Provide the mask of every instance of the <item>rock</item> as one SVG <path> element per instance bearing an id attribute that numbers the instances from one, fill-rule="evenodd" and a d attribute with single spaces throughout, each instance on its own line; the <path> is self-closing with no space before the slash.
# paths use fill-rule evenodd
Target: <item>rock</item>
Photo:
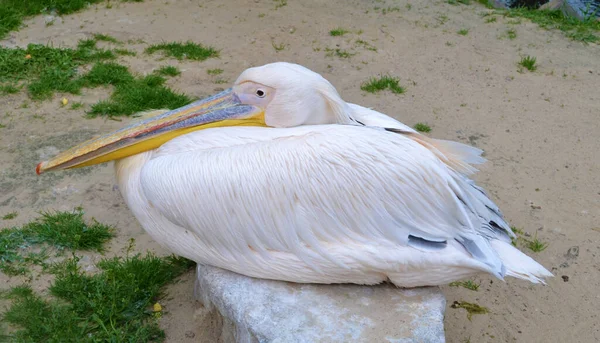
<path id="1" fill-rule="evenodd" d="M 569 276 L 565 275 L 562 275 L 562 278 L 564 282 L 568 282 L 569 280 Z"/>
<path id="2" fill-rule="evenodd" d="M 195 333 L 192 331 L 186 331 L 185 333 L 185 337 L 188 338 L 193 338 L 195 337 Z"/>
<path id="3" fill-rule="evenodd" d="M 561 8 L 562 7 L 563 7 L 565 0 L 552 0 L 539 7 L 539 10 L 556 10 Z"/>
<path id="4" fill-rule="evenodd" d="M 599 5 L 598 3 L 590 0 L 566 0 L 561 10 L 567 14 L 574 16 L 581 20 L 587 20 L 591 17 L 592 18 L 596 17 L 598 19 L 600 16 L 600 11 L 598 11 Z"/>
<path id="5" fill-rule="evenodd" d="M 490 5 L 495 8 L 508 9 L 510 8 L 511 2 L 510 0 L 493 0 L 489 1 Z"/>
<path id="6" fill-rule="evenodd" d="M 223 327 L 221 337 L 226 342 L 405 342 L 445 342 L 443 322 L 445 307 L 445 299 L 437 286 L 411 289 L 400 289 L 390 285 L 365 286 L 344 284 L 332 285 L 298 284 L 252 278 L 217 268 L 198 265 L 195 292 L 195 296 L 209 308 L 215 307 L 223 318 Z"/>

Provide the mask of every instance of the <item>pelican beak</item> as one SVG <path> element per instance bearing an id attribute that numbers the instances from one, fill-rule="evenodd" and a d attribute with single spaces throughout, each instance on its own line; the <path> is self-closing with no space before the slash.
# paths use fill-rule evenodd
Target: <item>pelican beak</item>
<path id="1" fill-rule="evenodd" d="M 183 107 L 152 117 L 144 119 L 111 133 L 87 141 L 61 153 L 48 161 L 40 162 L 35 169 L 38 175 L 49 171 L 83 167 L 119 159 L 157 148 L 166 142 L 180 135 L 206 128 L 230 126 L 265 126 L 263 109 L 255 106 L 242 104 L 238 96 L 231 88 L 220 93 L 205 99 L 200 100 Z"/>

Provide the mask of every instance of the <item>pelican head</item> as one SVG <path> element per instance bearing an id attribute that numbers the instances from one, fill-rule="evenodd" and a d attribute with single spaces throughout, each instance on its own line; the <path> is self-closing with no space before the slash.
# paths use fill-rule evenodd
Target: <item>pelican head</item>
<path id="1" fill-rule="evenodd" d="M 330 124 L 334 123 L 347 124 L 352 123 L 349 106 L 341 98 L 334 87 L 320 75 L 300 65 L 281 62 L 246 69 L 238 78 L 232 87 L 220 93 L 168 112 L 139 121 L 116 131 L 87 141 L 61 153 L 48 161 L 40 162 L 36 168 L 37 175 L 48 171 L 83 167 L 119 159 L 157 148 L 166 142 L 176 137 L 193 131 L 215 127 L 236 126 L 291 127 L 302 125 Z"/>

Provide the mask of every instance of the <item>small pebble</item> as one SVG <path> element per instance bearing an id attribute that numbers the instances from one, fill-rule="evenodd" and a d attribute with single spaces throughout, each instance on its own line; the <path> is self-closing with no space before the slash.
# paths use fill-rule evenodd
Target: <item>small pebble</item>
<path id="1" fill-rule="evenodd" d="M 191 331 L 186 331 L 185 333 L 185 337 L 189 338 L 193 338 L 195 337 L 195 333 Z"/>
<path id="2" fill-rule="evenodd" d="M 569 276 L 565 275 L 563 275 L 562 278 L 564 282 L 568 282 L 569 280 Z"/>

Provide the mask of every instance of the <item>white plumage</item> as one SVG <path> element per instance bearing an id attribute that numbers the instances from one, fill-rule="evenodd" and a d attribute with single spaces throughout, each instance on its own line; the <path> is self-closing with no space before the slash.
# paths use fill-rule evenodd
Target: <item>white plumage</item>
<path id="1" fill-rule="evenodd" d="M 212 265 L 250 276 L 296 282 L 374 284 L 387 280 L 403 287 L 443 284 L 481 272 L 491 273 L 499 278 L 509 275 L 537 283 L 553 274 L 510 244 L 513 234 L 496 205 L 467 177 L 477 170 L 470 165 L 484 162 L 480 150 L 460 143 L 432 139 L 383 114 L 342 100 L 331 84 L 317 74 L 301 66 L 284 63 L 276 63 L 246 70 L 235 83 L 242 102 L 255 103 L 244 90 L 259 84 L 271 90 L 265 112 L 266 127 L 223 127 L 200 130 L 174 138 L 156 149 L 119 160 L 116 164 L 118 184 L 129 207 L 150 236 L 173 252 L 203 264 Z"/>

